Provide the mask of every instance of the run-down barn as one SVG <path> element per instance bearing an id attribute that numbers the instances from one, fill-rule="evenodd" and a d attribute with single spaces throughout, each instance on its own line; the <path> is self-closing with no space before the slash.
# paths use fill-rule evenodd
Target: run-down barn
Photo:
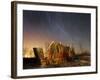
<path id="1" fill-rule="evenodd" d="M 47 58 L 49 62 L 49 64 L 61 65 L 67 62 L 68 61 L 72 60 L 75 54 L 74 48 L 68 47 L 70 46 L 65 46 L 60 43 L 55 42 L 53 41 L 49 46 L 47 52 L 48 55 Z"/>

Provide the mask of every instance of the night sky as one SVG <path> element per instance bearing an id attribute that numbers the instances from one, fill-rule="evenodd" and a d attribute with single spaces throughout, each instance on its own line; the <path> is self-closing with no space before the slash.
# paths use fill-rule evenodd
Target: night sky
<path id="1" fill-rule="evenodd" d="M 53 12 L 41 11 L 37 11 L 23 10 L 23 41 L 24 39 L 23 46 L 24 48 L 28 48 L 32 49 L 34 47 L 40 47 L 44 48 L 46 43 L 50 43 L 52 41 L 60 42 L 65 45 L 69 45 L 70 44 L 76 48 L 76 51 L 79 51 L 80 49 L 80 44 L 82 48 L 86 50 L 90 51 L 90 40 L 91 32 L 90 34 L 91 27 L 91 23 L 90 21 L 91 15 L 86 13 L 75 13 L 59 12 Z"/>

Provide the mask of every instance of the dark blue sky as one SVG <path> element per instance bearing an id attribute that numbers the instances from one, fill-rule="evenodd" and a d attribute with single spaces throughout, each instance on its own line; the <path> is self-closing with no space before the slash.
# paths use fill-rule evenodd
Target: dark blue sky
<path id="1" fill-rule="evenodd" d="M 90 23 L 91 24 L 90 20 L 91 16 L 90 14 L 80 13 L 70 13 L 58 12 L 54 12 L 38 11 L 32 11 L 24 10 L 23 13 L 23 26 L 24 30 L 23 28 L 24 38 L 23 36 L 24 40 L 24 48 L 26 47 L 30 48 L 38 46 L 42 46 L 41 47 L 47 42 L 51 43 L 49 42 L 54 41 L 61 42 L 65 45 L 70 43 L 77 48 L 78 51 L 80 46 L 81 45 L 84 49 L 89 50 L 90 48 L 90 34 L 91 27 Z"/>

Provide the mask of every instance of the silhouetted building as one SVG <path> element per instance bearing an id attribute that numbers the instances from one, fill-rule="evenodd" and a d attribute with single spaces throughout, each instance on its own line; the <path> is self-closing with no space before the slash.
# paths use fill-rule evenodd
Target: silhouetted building
<path id="1" fill-rule="evenodd" d="M 40 65 L 41 63 L 42 58 L 44 57 L 43 50 L 42 48 L 33 48 L 34 53 L 36 62 L 35 63 Z"/>
<path id="2" fill-rule="evenodd" d="M 33 48 L 33 50 L 35 57 L 23 57 L 23 69 L 26 69 L 37 68 L 41 67 L 41 60 L 43 56 L 43 52 L 42 48 Z"/>

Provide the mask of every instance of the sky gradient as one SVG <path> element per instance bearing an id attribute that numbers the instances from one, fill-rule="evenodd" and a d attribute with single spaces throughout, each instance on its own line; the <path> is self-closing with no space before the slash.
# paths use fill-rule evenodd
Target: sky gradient
<path id="1" fill-rule="evenodd" d="M 80 13 L 73 13 L 57 12 L 53 12 L 39 11 L 35 11 L 23 10 L 23 46 L 24 48 L 28 48 L 32 49 L 34 47 L 40 47 L 44 48 L 46 43 L 50 43 L 51 41 L 55 41 L 60 42 L 64 45 L 68 45 L 70 44 L 76 48 L 76 51 L 79 51 L 80 49 L 80 44 L 82 48 L 86 50 L 90 51 L 90 41 L 91 37 L 90 39 L 91 33 L 91 16 L 90 14 Z"/>

